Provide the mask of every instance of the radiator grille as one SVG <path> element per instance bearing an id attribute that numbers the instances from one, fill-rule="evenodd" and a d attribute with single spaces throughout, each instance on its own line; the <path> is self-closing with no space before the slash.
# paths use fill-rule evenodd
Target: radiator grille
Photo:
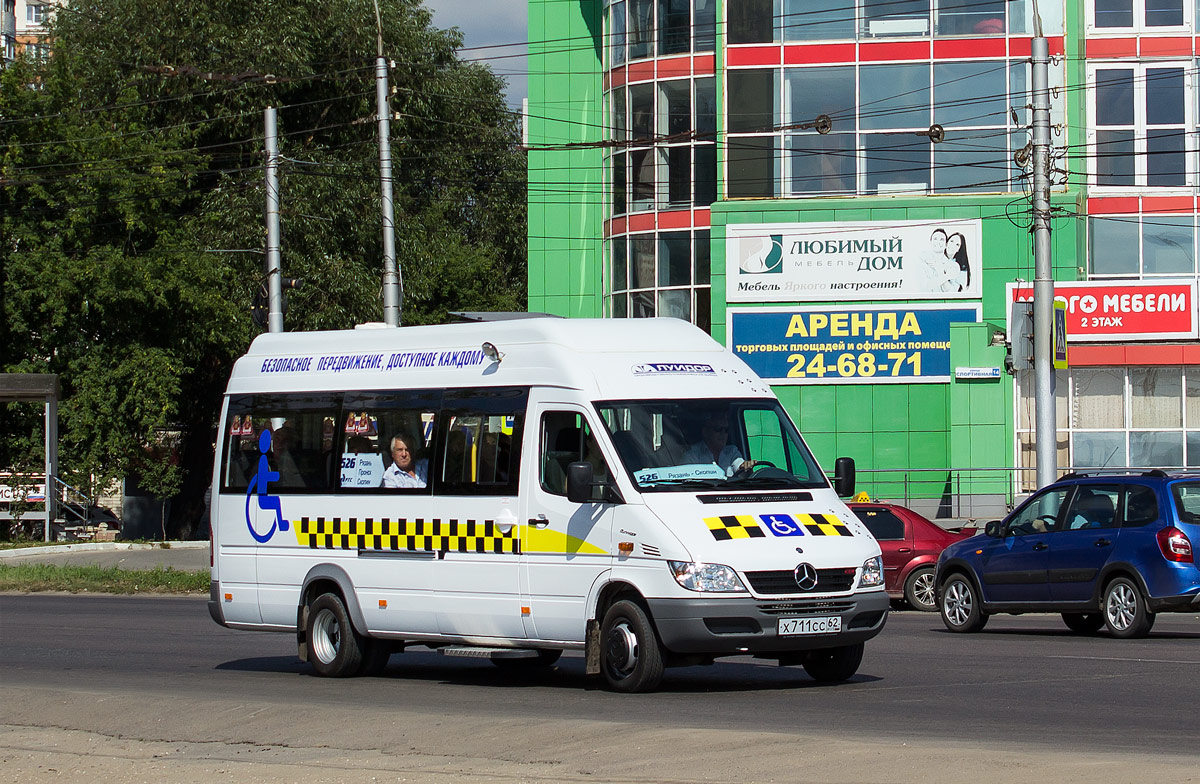
<path id="1" fill-rule="evenodd" d="M 792 602 L 776 602 L 758 605 L 758 609 L 766 615 L 787 616 L 828 615 L 839 615 L 854 609 L 854 602 L 846 601 L 800 601 Z"/>
<path id="2" fill-rule="evenodd" d="M 797 584 L 793 570 L 754 571 L 745 573 L 752 589 L 759 594 L 768 595 L 815 593 L 832 593 L 848 591 L 852 588 L 856 572 L 855 568 L 834 568 L 830 569 L 817 569 L 817 583 L 812 589 L 802 590 Z"/>

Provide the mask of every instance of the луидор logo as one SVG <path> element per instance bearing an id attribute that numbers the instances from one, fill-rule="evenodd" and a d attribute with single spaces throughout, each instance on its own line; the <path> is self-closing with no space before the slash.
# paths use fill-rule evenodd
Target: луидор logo
<path id="1" fill-rule="evenodd" d="M 750 237 L 742 238 L 739 244 L 739 269 L 744 274 L 758 275 L 763 274 L 778 274 L 782 272 L 783 266 L 783 234 L 774 234 L 766 237 Z"/>
<path id="2" fill-rule="evenodd" d="M 711 365 L 698 363 L 641 363 L 633 366 L 632 371 L 634 375 L 670 374 L 680 375 L 713 374 L 715 371 Z"/>

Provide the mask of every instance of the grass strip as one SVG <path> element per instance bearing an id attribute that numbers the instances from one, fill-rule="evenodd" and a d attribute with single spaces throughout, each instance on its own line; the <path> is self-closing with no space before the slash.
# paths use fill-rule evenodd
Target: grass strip
<path id="1" fill-rule="evenodd" d="M 35 564 L 0 565 L 0 591 L 38 592 L 57 591 L 76 593 L 100 593 L 123 594 L 150 593 L 208 593 L 210 576 L 208 571 L 180 571 L 170 567 L 147 570 L 123 570 L 117 567 Z"/>

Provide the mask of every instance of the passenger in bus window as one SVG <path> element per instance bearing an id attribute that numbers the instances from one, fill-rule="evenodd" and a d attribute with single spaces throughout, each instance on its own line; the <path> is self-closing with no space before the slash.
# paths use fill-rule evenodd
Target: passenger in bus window
<path id="1" fill-rule="evenodd" d="M 393 462 L 384 473 L 381 487 L 386 488 L 423 488 L 427 485 L 428 469 L 428 461 L 419 455 L 420 441 L 405 433 L 400 433 L 392 437 L 390 444 L 390 455 Z"/>

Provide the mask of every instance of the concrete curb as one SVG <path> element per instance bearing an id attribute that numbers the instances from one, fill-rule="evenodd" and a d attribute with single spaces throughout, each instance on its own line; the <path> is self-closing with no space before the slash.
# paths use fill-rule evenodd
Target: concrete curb
<path id="1" fill-rule="evenodd" d="M 209 541 L 172 541 L 156 543 L 94 542 L 85 542 L 70 544 L 17 548 L 0 550 L 0 559 L 11 557 L 86 551 L 154 550 L 159 549 L 200 549 L 209 547 Z"/>

